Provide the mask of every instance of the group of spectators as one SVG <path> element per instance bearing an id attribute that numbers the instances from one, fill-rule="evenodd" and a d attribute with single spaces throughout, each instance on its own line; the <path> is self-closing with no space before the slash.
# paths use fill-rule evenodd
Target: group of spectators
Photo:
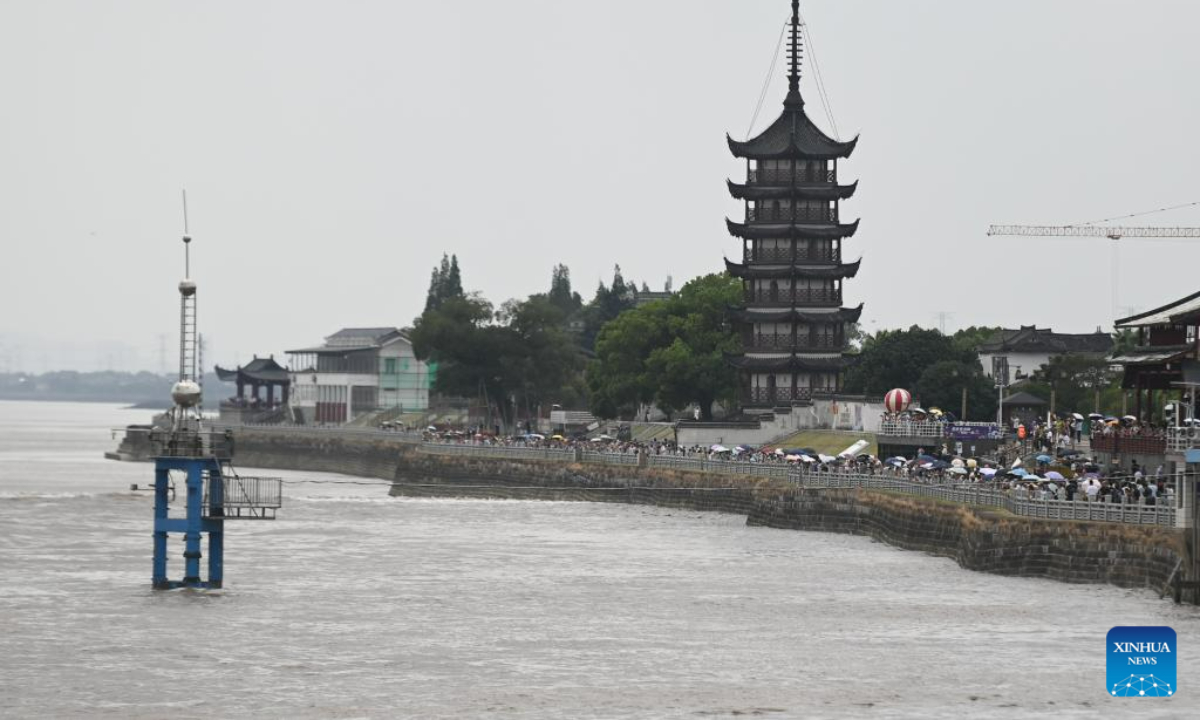
<path id="1" fill-rule="evenodd" d="M 807 448 L 791 448 L 708 445 L 682 445 L 666 438 L 645 441 L 623 440 L 603 435 L 589 438 L 531 433 L 506 437 L 477 428 L 460 431 L 425 431 L 427 441 L 493 447 L 574 448 L 603 453 L 657 456 L 791 466 L 804 473 L 850 472 L 901 478 L 919 483 L 978 486 L 1004 491 L 1019 499 L 1058 500 L 1153 506 L 1174 495 L 1172 487 L 1161 466 L 1151 475 L 1135 465 L 1132 473 L 1107 472 L 1074 448 L 1077 444 L 1079 427 L 1066 422 L 1031 425 L 1024 439 L 999 450 L 994 457 L 966 458 L 951 455 L 945 446 L 927 451 L 921 448 L 914 458 L 894 457 L 883 459 L 864 453 L 852 456 L 829 456 Z"/>

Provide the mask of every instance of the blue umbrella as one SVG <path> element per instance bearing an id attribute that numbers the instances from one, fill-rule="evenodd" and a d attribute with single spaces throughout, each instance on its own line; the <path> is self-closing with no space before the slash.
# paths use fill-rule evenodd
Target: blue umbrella
<path id="1" fill-rule="evenodd" d="M 1011 475 L 1012 474 L 1022 477 L 1029 475 L 1029 472 L 1023 468 L 1015 468 L 1010 471 Z"/>
<path id="2" fill-rule="evenodd" d="M 1047 464 L 1053 461 L 1053 459 L 1050 455 L 1043 454 L 1036 457 L 1037 462 Z"/>
<path id="3" fill-rule="evenodd" d="M 934 457 L 927 454 L 922 454 L 917 456 L 916 461 L 919 463 L 933 462 L 937 462 L 937 458 Z"/>

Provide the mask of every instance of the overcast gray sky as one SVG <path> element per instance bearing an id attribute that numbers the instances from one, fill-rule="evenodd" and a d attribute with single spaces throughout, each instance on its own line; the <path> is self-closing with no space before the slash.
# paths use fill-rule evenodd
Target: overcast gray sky
<path id="1" fill-rule="evenodd" d="M 728 153 L 723 134 L 744 137 L 788 6 L 787 0 L 537 0 L 429 2 L 7 2 L 0 4 L 0 208 L 0 369 L 157 367 L 160 333 L 174 346 L 181 258 L 180 187 L 188 189 L 201 326 L 221 364 L 311 344 L 345 325 L 408 325 L 422 308 L 431 268 L 444 252 L 458 253 L 466 286 L 497 302 L 547 288 L 553 264 L 565 262 L 584 297 L 620 263 L 626 277 L 656 287 L 717 270 L 741 249 L 722 221 L 741 212 L 724 187 L 745 168 Z M 989 222 L 1074 223 L 1198 200 L 1200 3 L 1163 0 L 897 1 L 806 0 L 802 5 L 841 136 L 862 138 L 841 176 L 862 181 L 842 215 L 863 221 L 846 254 L 865 258 L 858 278 L 847 282 L 847 303 L 865 302 L 865 329 L 936 323 L 935 312 L 948 312 L 947 326 L 1036 324 L 1072 332 L 1111 326 L 1109 241 L 986 237 Z M 1199 243 L 1122 241 L 1120 305 L 1146 309 L 1195 291 Z M 757 128 L 777 115 L 786 86 L 780 62 Z M 1200 226 L 1196 208 L 1132 222 Z M 802 87 L 817 124 L 828 127 L 807 64 Z"/>

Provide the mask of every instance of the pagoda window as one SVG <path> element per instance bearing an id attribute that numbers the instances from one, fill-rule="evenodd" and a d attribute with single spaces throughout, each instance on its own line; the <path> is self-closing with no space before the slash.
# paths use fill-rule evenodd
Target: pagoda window
<path id="1" fill-rule="evenodd" d="M 778 301 L 779 295 L 779 284 L 776 280 L 771 280 L 769 288 L 769 300 L 773 302 Z"/>

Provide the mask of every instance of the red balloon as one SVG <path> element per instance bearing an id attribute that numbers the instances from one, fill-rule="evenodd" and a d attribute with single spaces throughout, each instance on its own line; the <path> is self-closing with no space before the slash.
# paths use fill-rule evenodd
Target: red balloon
<path id="1" fill-rule="evenodd" d="M 890 412 L 895 413 L 903 412 L 910 406 L 912 399 L 911 393 L 904 389 L 900 388 L 890 390 L 885 396 L 884 401 L 885 408 Z"/>

